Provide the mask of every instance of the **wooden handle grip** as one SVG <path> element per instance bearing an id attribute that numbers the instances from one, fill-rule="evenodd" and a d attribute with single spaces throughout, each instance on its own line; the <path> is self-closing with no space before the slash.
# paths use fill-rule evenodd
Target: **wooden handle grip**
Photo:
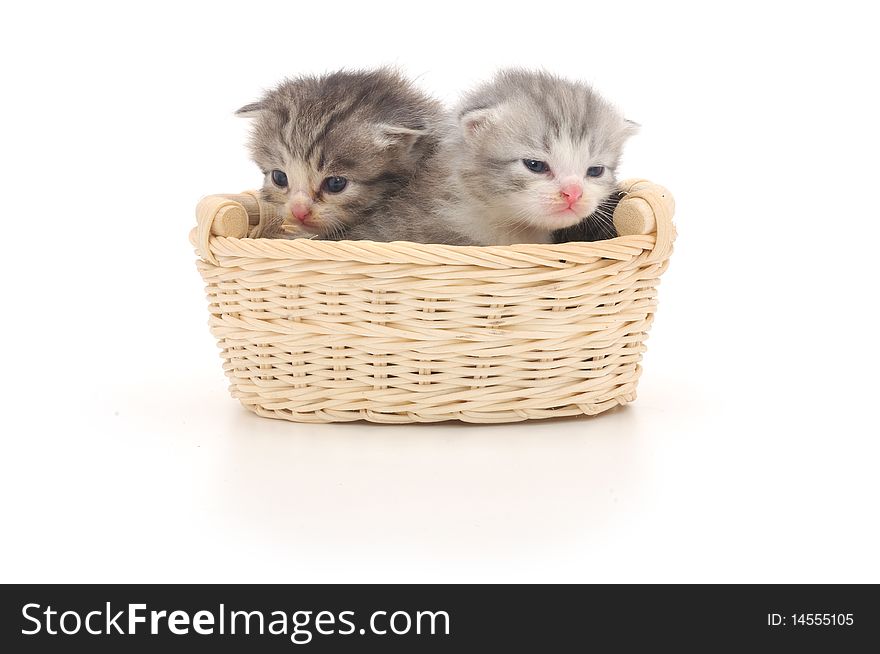
<path id="1" fill-rule="evenodd" d="M 671 253 L 676 232 L 672 219 L 675 208 L 674 198 L 666 188 L 645 180 L 635 179 L 622 182 L 620 187 L 625 193 L 614 212 L 613 221 L 618 234 L 622 236 L 655 234 L 656 238 L 650 256 L 652 260 L 661 261 L 666 259 Z"/>
<path id="2" fill-rule="evenodd" d="M 620 201 L 614 212 L 613 221 L 618 234 L 622 236 L 630 235 L 649 234 L 658 232 L 658 213 L 661 220 L 670 220 L 674 212 L 674 200 L 670 192 L 661 186 L 645 180 L 628 180 L 620 184 L 620 188 L 626 193 L 625 197 Z"/>

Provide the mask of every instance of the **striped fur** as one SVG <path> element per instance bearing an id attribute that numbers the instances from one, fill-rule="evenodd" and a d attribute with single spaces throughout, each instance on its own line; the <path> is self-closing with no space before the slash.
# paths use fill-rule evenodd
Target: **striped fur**
<path id="1" fill-rule="evenodd" d="M 388 68 L 369 71 L 340 71 L 320 76 L 304 76 L 286 80 L 259 101 L 241 108 L 236 114 L 254 119 L 249 144 L 252 158 L 264 174 L 263 196 L 267 201 L 288 207 L 286 224 L 289 233 L 278 230 L 263 236 L 340 236 L 354 224 L 371 216 L 383 203 L 406 187 L 422 161 L 433 154 L 437 146 L 437 130 L 444 117 L 443 106 L 418 90 L 397 72 Z M 305 225 L 293 218 L 289 210 L 291 199 L 296 193 L 311 200 L 311 214 Z M 342 192 L 333 194 L 322 189 L 322 180 L 332 176 L 346 177 L 348 184 Z M 287 174 L 288 188 L 280 188 L 273 183 L 271 173 L 277 169 Z"/>

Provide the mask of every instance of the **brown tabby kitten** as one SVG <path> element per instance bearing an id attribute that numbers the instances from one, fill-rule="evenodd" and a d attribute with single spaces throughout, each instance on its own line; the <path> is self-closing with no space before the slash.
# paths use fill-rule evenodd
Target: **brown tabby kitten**
<path id="1" fill-rule="evenodd" d="M 383 203 L 406 187 L 422 161 L 433 153 L 438 143 L 437 130 L 446 115 L 440 103 L 425 95 L 395 71 L 385 68 L 371 71 L 340 71 L 320 76 L 304 76 L 286 80 L 260 100 L 239 109 L 237 115 L 254 118 L 249 145 L 252 158 L 264 174 L 263 199 L 278 206 L 284 223 L 268 225 L 262 235 L 266 237 L 342 237 L 350 226 L 370 217 Z"/>

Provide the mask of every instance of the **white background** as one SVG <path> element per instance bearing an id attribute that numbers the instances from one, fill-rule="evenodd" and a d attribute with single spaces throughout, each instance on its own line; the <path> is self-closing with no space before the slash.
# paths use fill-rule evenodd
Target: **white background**
<path id="1" fill-rule="evenodd" d="M 733 3 L 729 6 L 509 1 L 496 3 L 330 2 L 125 4 L 17 3 L 2 9 L 2 258 L 2 459 L 0 463 L 0 581 L 286 581 L 879 582 L 880 578 L 877 383 L 878 120 L 876 20 L 854 3 Z M 188 235 L 199 196 L 254 187 L 261 181 L 244 148 L 246 123 L 231 114 L 287 74 L 395 63 L 444 100 L 505 64 L 539 67 L 591 82 L 644 128 L 629 146 L 622 173 L 663 183 L 676 195 L 679 238 L 661 293 L 636 404 L 599 417 L 498 426 L 301 425 L 257 418 L 228 396 Z"/>

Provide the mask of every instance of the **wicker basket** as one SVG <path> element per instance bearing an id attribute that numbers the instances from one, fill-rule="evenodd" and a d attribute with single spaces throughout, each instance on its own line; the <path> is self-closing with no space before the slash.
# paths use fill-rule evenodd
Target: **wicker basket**
<path id="1" fill-rule="evenodd" d="M 255 238 L 270 209 L 253 194 L 205 197 L 197 208 L 198 225 L 189 236 L 199 255 L 197 266 L 207 286 L 211 332 L 218 341 L 233 396 L 258 415 L 304 422 L 367 421 L 387 423 L 433 422 L 447 420 L 486 423 L 598 413 L 634 400 L 646 336 L 656 308 L 656 286 L 668 263 L 674 237 L 672 196 L 663 188 L 642 180 L 629 180 L 614 218 L 620 237 L 607 241 L 484 247 L 466 247 L 396 242 L 285 240 Z"/>

